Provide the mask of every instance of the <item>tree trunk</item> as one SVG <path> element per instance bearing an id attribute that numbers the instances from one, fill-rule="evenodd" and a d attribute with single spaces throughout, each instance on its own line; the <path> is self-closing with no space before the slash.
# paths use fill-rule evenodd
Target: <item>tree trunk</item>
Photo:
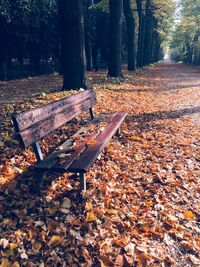
<path id="1" fill-rule="evenodd" d="M 189 64 L 193 64 L 192 63 L 193 49 L 192 49 L 191 45 L 188 40 L 190 39 L 188 38 L 187 37 L 186 44 L 186 54 L 185 63 Z"/>
<path id="2" fill-rule="evenodd" d="M 88 0 L 84 0 L 84 13 L 85 31 L 85 51 L 86 55 L 87 71 L 91 71 L 92 69 L 92 48 L 91 31 L 92 26 L 91 19 L 91 14 L 89 8 L 92 3 L 93 5 L 93 1 Z"/>
<path id="3" fill-rule="evenodd" d="M 144 52 L 143 65 L 149 65 L 151 62 L 152 49 L 152 45 L 153 27 L 153 17 L 151 9 L 151 2 L 150 0 L 146 0 L 146 5 L 145 9 L 146 13 L 146 24 L 145 35 L 144 48 Z"/>
<path id="4" fill-rule="evenodd" d="M 122 16 L 123 4 L 122 0 L 109 0 L 110 16 L 110 55 L 109 60 L 108 75 L 111 77 L 117 77 L 121 76 L 121 66 L 122 54 L 121 56 L 122 48 Z"/>
<path id="5" fill-rule="evenodd" d="M 193 63 L 194 65 L 198 65 L 199 51 L 198 46 L 199 36 L 199 32 L 197 32 L 194 37 L 193 42 Z"/>
<path id="6" fill-rule="evenodd" d="M 142 0 L 136 0 L 138 16 L 139 20 L 138 38 L 138 42 L 137 57 L 137 66 L 139 67 L 143 67 L 144 49 L 145 30 L 145 18 L 143 10 Z"/>
<path id="7" fill-rule="evenodd" d="M 131 1 L 129 0 L 123 0 L 124 12 L 125 17 L 126 21 L 127 29 L 127 39 L 128 57 L 128 70 L 130 71 L 134 71 L 136 68 L 135 60 L 136 62 L 135 53 L 135 21 L 132 13 L 131 6 Z"/>
<path id="8" fill-rule="evenodd" d="M 7 41 L 8 40 L 7 36 L 7 32 L 6 23 L 4 19 L 0 17 L 0 34 L 1 38 L 0 45 L 0 80 L 7 80 L 8 76 L 7 78 L 8 65 L 7 67 L 8 60 Z"/>
<path id="9" fill-rule="evenodd" d="M 84 24 L 83 11 L 82 0 L 58 0 L 59 8 L 60 21 L 61 39 L 62 61 L 63 69 L 63 85 L 62 90 L 68 90 L 82 88 L 87 88 L 86 79 L 86 60 L 85 51 L 84 28 Z"/>

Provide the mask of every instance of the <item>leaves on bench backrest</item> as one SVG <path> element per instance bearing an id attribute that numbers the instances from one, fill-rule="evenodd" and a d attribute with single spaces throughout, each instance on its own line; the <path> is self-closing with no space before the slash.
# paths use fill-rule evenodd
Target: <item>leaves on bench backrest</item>
<path id="1" fill-rule="evenodd" d="M 96 95 L 94 91 L 90 90 L 86 90 L 85 92 L 70 96 L 38 108 L 33 109 L 29 111 L 22 113 L 12 118 L 19 138 L 21 147 L 24 148 L 35 142 L 39 140 L 47 134 L 61 126 L 68 121 L 79 115 L 82 112 L 87 110 L 91 107 L 96 103 Z"/>

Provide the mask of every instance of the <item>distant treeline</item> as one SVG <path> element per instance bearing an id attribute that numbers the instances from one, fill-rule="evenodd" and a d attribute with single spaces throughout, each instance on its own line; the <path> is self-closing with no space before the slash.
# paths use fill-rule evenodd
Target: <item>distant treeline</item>
<path id="1" fill-rule="evenodd" d="M 180 3 L 180 18 L 177 23 L 172 36 L 171 45 L 171 49 L 172 59 L 179 61 L 183 61 L 184 63 L 196 65 L 200 65 L 200 0 L 181 0 Z"/>

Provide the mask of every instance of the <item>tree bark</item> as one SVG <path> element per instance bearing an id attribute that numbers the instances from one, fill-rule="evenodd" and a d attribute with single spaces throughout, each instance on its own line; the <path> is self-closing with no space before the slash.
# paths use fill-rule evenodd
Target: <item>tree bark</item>
<path id="1" fill-rule="evenodd" d="M 137 59 L 137 66 L 139 67 L 143 67 L 144 49 L 145 31 L 145 16 L 143 10 L 142 0 L 136 0 L 138 16 L 139 20 L 138 38 L 138 42 Z"/>
<path id="2" fill-rule="evenodd" d="M 151 9 L 151 0 L 146 0 L 146 5 L 145 9 L 146 13 L 146 24 L 145 35 L 144 48 L 144 52 L 143 65 L 149 65 L 151 63 L 152 49 L 152 45 L 153 27 L 153 15 Z"/>
<path id="3" fill-rule="evenodd" d="M 7 32 L 6 23 L 4 19 L 0 17 L 0 34 L 1 38 L 0 45 L 0 80 L 7 80 L 8 76 L 7 78 L 8 65 L 7 67 L 8 59 L 8 53 L 7 48 L 8 44 L 7 43 L 8 39 L 7 36 Z"/>
<path id="4" fill-rule="evenodd" d="M 199 51 L 198 46 L 199 36 L 199 32 L 197 32 L 194 37 L 193 42 L 193 63 L 194 65 L 198 65 Z"/>
<path id="5" fill-rule="evenodd" d="M 62 58 L 63 72 L 63 85 L 62 90 L 68 90 L 82 88 L 87 88 L 86 77 L 86 63 L 85 48 L 84 31 L 84 27 L 83 8 L 81 0 L 58 0 L 59 11 L 60 19 L 61 41 Z"/>
<path id="6" fill-rule="evenodd" d="M 123 0 L 124 14 L 126 20 L 127 30 L 127 39 L 128 57 L 128 70 L 130 71 L 134 71 L 136 68 L 136 62 L 135 43 L 135 21 L 132 13 L 131 6 L 131 1 L 129 0 Z"/>
<path id="7" fill-rule="evenodd" d="M 123 0 L 109 0 L 110 16 L 110 51 L 109 60 L 108 75 L 111 77 L 117 77 L 121 76 L 121 66 L 122 54 L 121 56 L 122 48 L 122 16 L 123 4 Z"/>

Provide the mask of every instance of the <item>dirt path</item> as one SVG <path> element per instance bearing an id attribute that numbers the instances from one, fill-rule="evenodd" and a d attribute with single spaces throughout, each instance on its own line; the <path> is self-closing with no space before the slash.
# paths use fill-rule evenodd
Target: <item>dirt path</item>
<path id="1" fill-rule="evenodd" d="M 128 110 L 138 114 L 156 112 L 166 112 L 171 112 L 171 116 L 174 113 L 182 115 L 191 115 L 196 123 L 200 124 L 200 117 L 199 113 L 200 107 L 200 69 L 185 65 L 166 62 L 167 63 L 158 64 L 147 68 L 134 75 L 125 75 L 128 77 L 124 83 L 115 88 L 111 85 L 110 91 L 123 93 L 121 92 L 129 93 L 129 101 L 124 103 L 128 105 Z"/>
<path id="2" fill-rule="evenodd" d="M 106 78 L 106 72 L 89 73 L 89 79 L 97 91 L 98 103 L 94 113 L 121 110 L 127 111 L 129 115 L 122 127 L 121 138 L 115 137 L 87 175 L 88 189 L 82 202 L 78 202 L 78 193 L 79 181 L 67 173 L 59 177 L 52 173 L 44 175 L 44 183 L 40 186 L 41 196 L 34 195 L 31 190 L 34 182 L 32 166 L 35 160 L 30 148 L 19 152 L 17 142 L 12 140 L 13 128 L 10 123 L 11 112 L 26 110 L 63 97 L 71 92 L 55 92 L 61 85 L 61 77 L 53 75 L 36 78 L 0 83 L 0 118 L 1 122 L 0 147 L 0 260 L 3 266 L 31 266 L 71 266 L 76 267 L 109 266 L 138 266 L 163 267 L 200 266 L 200 163 L 200 69 L 170 62 L 154 65 L 134 73 L 125 72 L 125 80 L 111 79 Z M 49 145 L 56 146 L 56 139 L 65 137 L 69 130 L 67 126 L 60 131 L 49 136 L 42 141 L 42 148 L 45 154 L 50 150 Z M 67 208 L 63 209 L 64 204 Z"/>

